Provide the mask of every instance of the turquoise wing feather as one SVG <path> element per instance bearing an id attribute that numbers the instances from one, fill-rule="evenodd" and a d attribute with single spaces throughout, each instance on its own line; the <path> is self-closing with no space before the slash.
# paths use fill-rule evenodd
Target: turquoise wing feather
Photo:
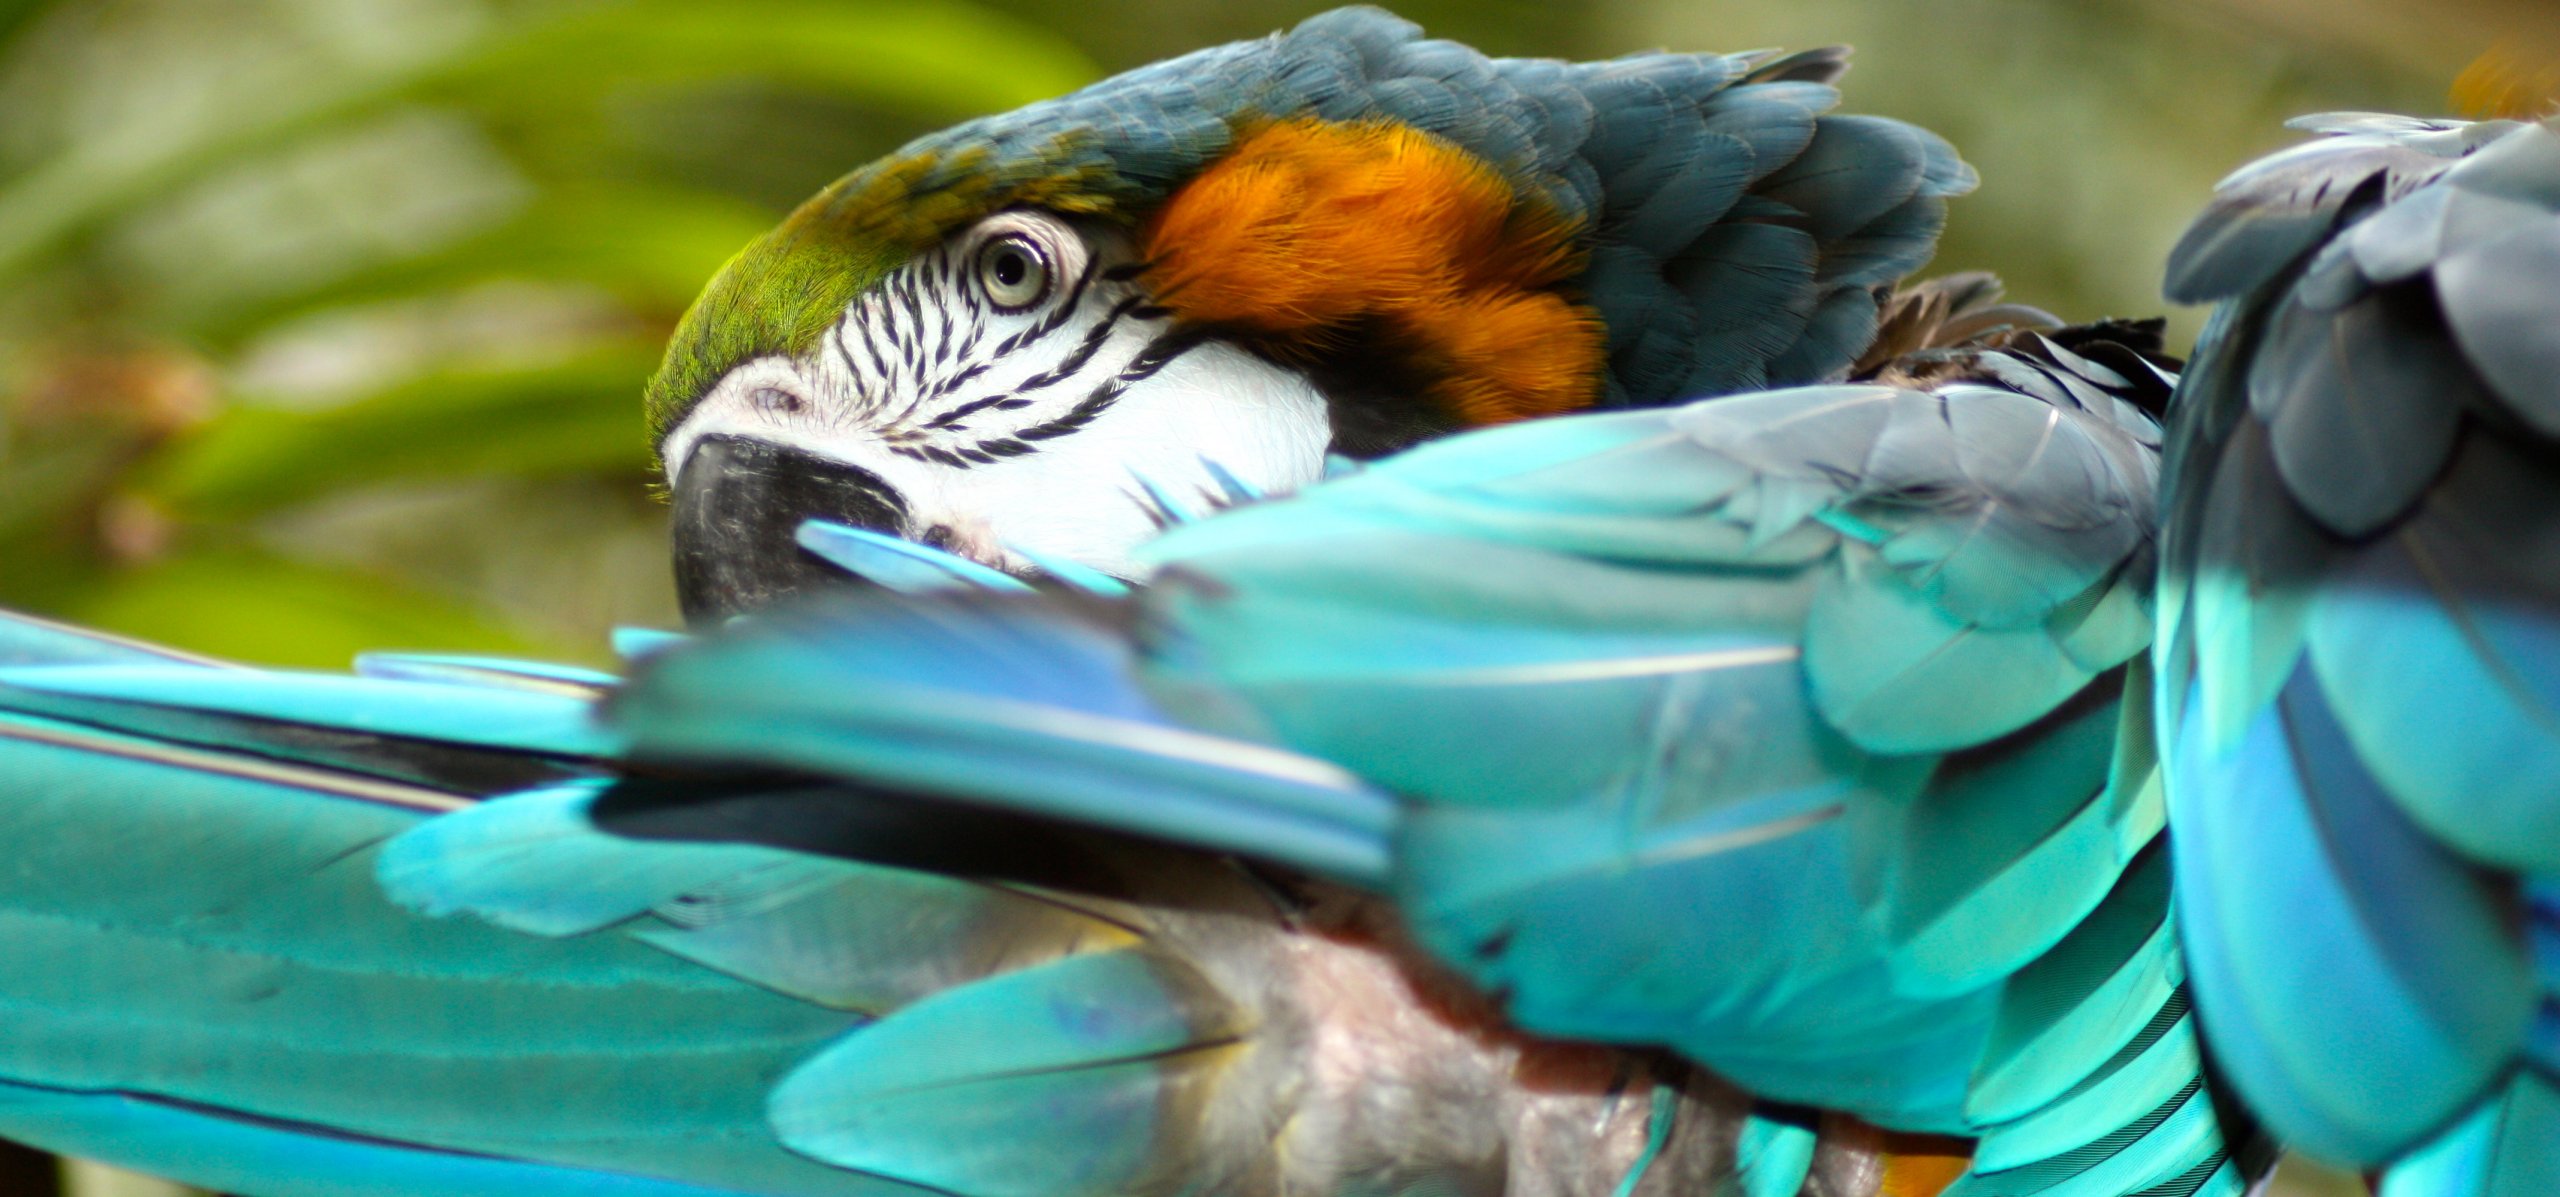
<path id="1" fill-rule="evenodd" d="M 1191 1174 L 1197 1117 L 1221 1090 L 1212 1082 L 1248 1029 L 1239 1008 L 1184 955 L 1159 943 L 1160 916 L 1135 904 L 967 879 L 947 852 L 927 856 L 873 818 L 823 844 L 834 856 L 750 842 L 741 829 L 687 825 L 682 840 L 655 833 L 645 813 L 608 821 L 605 790 L 584 786 L 514 795 L 423 825 L 390 844 L 379 857 L 381 883 L 394 900 L 430 913 L 465 911 L 503 927 L 576 945 L 595 937 L 626 938 L 814 1007 L 864 1013 L 873 1019 L 769 1076 L 759 1103 L 772 1139 L 815 1161 L 936 1191 L 1010 1197 L 1120 1193 L 1150 1176 Z M 1111 844 L 1063 839 L 1039 845 L 1052 867 L 1071 858 L 1097 876 L 1125 863 Z M 1210 866 L 1153 868 L 1157 884 L 1191 885 L 1192 901 L 1210 905 L 1237 884 Z M 804 794 L 843 825 L 864 795 L 824 789 Z M 985 828 L 938 819 L 941 847 Z M 1002 854 L 973 852 L 979 872 L 1001 868 Z M 805 805 L 787 823 L 805 832 L 819 822 Z M 699 786 L 685 788 L 689 807 L 707 801 Z M 754 803 L 730 785 L 722 800 Z"/>
<path id="2" fill-rule="evenodd" d="M 2182 1179 L 2236 1193 L 2248 1168 L 2234 1165 L 2198 1080 L 2192 1037 L 2168 1038 L 2185 1005 L 2169 936 L 2159 797 L 2147 757 L 2115 754 L 2127 679 L 2145 642 L 2154 425 L 2120 396 L 2126 376 L 2060 348 L 2052 354 L 1987 355 L 1974 380 L 1926 390 L 1854 385 L 1748 396 L 1658 412 L 1550 422 L 1455 439 L 1282 503 L 1179 530 L 1158 544 L 1151 630 L 1158 675 L 1243 695 L 1284 737 L 1410 797 L 1394 885 L 1423 939 L 1542 1031 L 1668 1045 L 1765 1096 L 1850 1110 L 1892 1127 L 1988 1137 L 1968 1192 L 2133 1191 Z"/>
<path id="3" fill-rule="evenodd" d="M 956 795 L 1040 817 L 1275 859 L 1319 875 L 1373 885 L 1382 880 L 1398 808 L 1388 796 L 1334 764 L 1271 741 L 1251 711 L 1210 691 L 1156 694 L 1132 679 L 1137 655 L 1115 613 L 1104 607 L 955 593 L 938 604 L 874 605 L 869 620 L 855 627 L 818 619 L 781 619 L 728 638 L 709 651 L 670 653 L 643 668 L 647 682 L 618 697 L 612 714 L 636 761 L 689 766 L 745 764 L 832 776 L 879 791 Z"/>
<path id="4" fill-rule="evenodd" d="M 838 600 L 653 661 L 614 706 L 635 757 L 669 767 L 781 767 L 869 787 L 1244 853 L 1390 890 L 1423 941 L 1542 1033 L 1669 1046 L 1771 1098 L 1849 1110 L 1896 1128 L 1984 1137 L 1970 1193 L 2239 1192 L 2264 1162 L 2206 1090 L 2170 927 L 2160 790 L 2147 749 L 2149 523 L 2157 426 L 2128 398 L 2163 391 L 2055 343 L 1963 357 L 1961 383 L 1827 387 L 1529 425 L 1460 437 L 1300 494 L 1177 528 L 1153 549 L 1158 576 L 1128 604 L 958 594 Z M 1365 786 L 1281 789 L 1198 771 L 1201 760 L 1247 775 L 1329 761 L 1404 799 L 1401 817 L 1349 816 Z M 1132 746 L 1179 730 L 1187 799 L 1126 777 Z M 1358 862 L 1266 828 L 1320 814 L 1377 845 Z M 1026 747 L 1051 784 L 989 784 L 988 755 Z M 1110 756 L 1093 758 L 1093 719 L 1114 721 Z M 599 807 L 600 822 L 628 831 L 633 814 Z"/>
<path id="5" fill-rule="evenodd" d="M 1302 1014 L 1268 1007 L 1270 929 L 1295 917 L 1231 852 L 1396 895 L 1418 934 L 1540 1032 L 1673 1047 L 1775 1099 L 1844 1108 L 1891 1126 L 1982 1137 L 1971 1193 L 2236 1192 L 2257 1166 L 2204 1088 L 2169 930 L 2159 808 L 2140 704 L 2152 428 L 2127 375 L 2052 343 L 1957 361 L 1963 382 L 1819 388 L 1484 433 L 1176 532 L 1155 585 L 1125 600 L 959 591 L 849 599 L 652 650 L 630 684 L 502 661 L 378 658 L 356 679 L 146 663 L 47 629 L 0 682 L 10 774 L 34 787 L 13 834 L 55 852 L 0 902 L 32 925 L 0 996 L 45 1022 L 44 1049 L 3 1056 L 20 1134 L 221 1183 L 303 1193 L 372 1166 L 384 1191 L 463 1191 L 504 1169 L 532 1191 L 1106 1193 L 1257 1155 L 1228 1140 L 1269 1092 L 1210 1080 L 1303 1067 Z M 1812 1148 L 1781 1119 L 1744 1128 L 1754 1186 L 1778 1191 L 1813 1165 Z M 173 827 L 139 852 L 98 827 Z"/>
<path id="6" fill-rule="evenodd" d="M 592 720 L 591 674 L 493 660 L 374 658 L 373 679 L 216 668 L 50 625 L 0 621 L 25 664 L 0 672 L 1 832 L 14 847 L 0 890 L 0 1002 L 13 1030 L 0 1054 L 0 1134 L 250 1195 L 566 1193 L 585 1197 L 846 1197 L 933 1192 L 1047 1195 L 1124 1192 L 1136 1178 L 1191 1168 L 1178 1112 L 1201 1105 L 1244 1030 L 1225 992 L 1156 940 L 1168 916 L 906 868 L 745 844 L 679 842 L 599 834 L 586 812 L 608 787 L 616 738 Z M 1106 843 L 1078 859 L 1157 877 L 1198 909 L 1265 903 L 1233 869 L 1130 864 Z M 875 820 L 860 841 L 876 854 L 890 839 Z M 467 907 L 497 925 L 432 916 Z M 839 815 L 853 795 L 817 793 Z M 548 788 L 484 800 L 532 780 Z"/>
<path id="7" fill-rule="evenodd" d="M 2560 865 L 2560 563 L 2550 549 L 2560 489 L 2560 340 L 2549 320 L 2560 290 L 2560 133 L 2545 125 L 2342 116 L 2304 123 L 2325 136 L 2234 175 L 2182 245 L 2170 269 L 2176 298 L 2225 301 L 2176 401 L 2167 473 L 2158 704 L 2176 836 L 2178 894 L 2203 1027 L 2240 1092 L 2288 1140 L 2325 1157 L 2369 1168 L 2406 1156 L 2384 1190 L 2397 1194 L 2552 1191 L 2560 1166 L 2515 1136 L 2548 1133 L 2548 1090 L 2532 1070 L 2554 1066 L 2551 957 L 2533 948 L 2553 917 L 2528 880 Z"/>
<path id="8" fill-rule="evenodd" d="M 432 701 L 397 710 L 425 689 L 390 682 L 340 723 L 285 718 L 306 680 L 192 665 L 16 668 L 0 686 L 0 769 L 11 782 L 0 816 L 13 864 L 0 878 L 0 940 L 8 944 L 0 991 L 13 1030 L 0 1057 L 0 1134 L 251 1194 L 475 1194 L 500 1191 L 660 1195 L 725 1193 L 888 1194 L 904 1187 L 827 1168 L 788 1153 L 763 1128 L 766 1079 L 861 1022 L 860 1016 L 791 1000 L 617 935 L 564 945 L 414 915 L 388 902 L 372 878 L 380 844 L 475 798 L 453 761 L 474 754 L 503 785 L 568 768 L 590 750 L 593 732 L 527 724 L 504 738 Z M 213 678 L 239 687 L 236 705 L 202 685 Z"/>

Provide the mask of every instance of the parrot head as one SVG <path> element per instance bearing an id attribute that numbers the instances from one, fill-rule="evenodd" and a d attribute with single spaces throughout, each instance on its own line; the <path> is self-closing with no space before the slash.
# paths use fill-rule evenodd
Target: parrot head
<path id="1" fill-rule="evenodd" d="M 818 517 L 918 541 L 1015 574 L 1058 559 L 1125 576 L 1162 517 L 1149 494 L 1285 493 L 1321 478 L 1328 454 L 1375 457 L 1457 429 L 1608 405 L 1655 402 L 1839 375 L 1873 337 L 1878 296 L 1929 256 L 1947 197 L 1973 181 L 1942 141 L 1898 122 L 1827 116 L 1843 55 L 1651 55 L 1593 64 L 1490 59 L 1374 9 L 1342 9 L 1275 36 L 1164 61 L 1048 102 L 929 135 L 837 181 L 728 263 L 682 321 L 647 395 L 651 427 L 673 498 L 679 592 L 692 619 L 758 606 L 830 573 L 795 543 L 800 523 Z"/>

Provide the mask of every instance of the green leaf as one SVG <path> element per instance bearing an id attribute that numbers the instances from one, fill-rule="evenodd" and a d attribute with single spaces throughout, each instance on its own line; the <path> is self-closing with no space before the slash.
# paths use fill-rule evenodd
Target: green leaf
<path id="1" fill-rule="evenodd" d="M 558 657 L 563 646 L 537 644 L 461 603 L 401 588 L 358 574 L 328 570 L 247 551 L 210 550 L 100 577 L 93 587 L 60 599 L 56 612 L 71 621 L 219 657 L 266 665 L 346 669 L 358 652 L 385 649 L 483 652 Z"/>
<path id="2" fill-rule="evenodd" d="M 380 264 L 316 288 L 208 312 L 187 327 L 196 336 L 219 345 L 235 345 L 288 320 L 340 307 L 427 296 L 499 281 L 530 280 L 592 284 L 639 311 L 669 318 L 681 311 L 725 260 L 772 225 L 774 216 L 755 205 L 729 197 L 644 185 L 610 186 L 591 182 L 560 187 L 542 196 L 505 224 L 432 255 Z"/>
<path id="3" fill-rule="evenodd" d="M 715 82 L 746 77 L 825 90 L 940 122 L 1004 110 L 1071 90 L 1097 77 L 1098 69 L 1065 39 L 1036 25 L 953 0 L 853 2 L 837 0 L 738 0 L 713 6 L 694 0 L 643 0 L 595 9 L 527 31 L 463 63 L 422 91 L 496 105 L 503 111 L 542 111 L 524 106 L 575 94 L 608 95 L 646 84 Z"/>
<path id="4" fill-rule="evenodd" d="M 345 488 L 415 479 L 617 472 L 630 475 L 636 486 L 651 464 L 637 416 L 640 387 L 657 362 L 655 342 L 633 341 L 555 364 L 520 369 L 430 374 L 344 406 L 314 412 L 247 406 L 233 407 L 192 437 L 172 447 L 139 479 L 139 491 L 165 507 L 192 517 L 227 519 L 253 515 Z"/>
<path id="5" fill-rule="evenodd" d="M 1094 76 L 1092 65 L 1054 33 L 956 1 L 832 3 L 815 0 L 737 0 L 717 6 L 682 0 L 628 0 L 619 4 L 572 6 L 565 15 L 493 21 L 477 34 L 432 37 L 401 54 L 353 60 L 318 60 L 283 84 L 208 94 L 183 119 L 106 128 L 0 184 L 0 278 L 133 210 L 318 130 L 423 99 L 499 113 L 543 113 L 595 105 L 642 85 L 756 78 L 831 90 L 887 107 L 945 119 L 1007 108 L 1074 87 Z"/>

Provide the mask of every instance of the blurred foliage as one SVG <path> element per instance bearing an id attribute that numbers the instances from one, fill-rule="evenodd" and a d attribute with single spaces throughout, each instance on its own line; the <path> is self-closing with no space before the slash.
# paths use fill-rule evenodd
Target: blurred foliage
<path id="1" fill-rule="evenodd" d="M 0 317 L 0 601 L 218 653 L 283 663 L 338 665 L 364 645 L 488 648 L 594 658 L 604 625 L 673 619 L 635 399 L 673 319 L 724 257 L 841 170 L 935 125 L 1063 91 L 1098 73 L 1078 47 L 1032 21 L 964 3 L 638 0 L 149 0 L 114 4 L 0 4 Z"/>
<path id="2" fill-rule="evenodd" d="M 830 178 L 919 132 L 1200 45 L 1269 31 L 1326 5 L 1305 0 L 723 0 L 0 0 L 0 533 L 0 602 L 251 661 L 336 666 L 364 647 L 484 649 L 596 660 L 612 623 L 672 624 L 662 522 L 638 418 L 638 391 L 676 314 L 725 257 Z M 2073 316 L 2152 312 L 2165 249 L 2222 172 L 2288 139 L 2284 118 L 2327 108 L 2442 110 L 2447 86 L 2485 51 L 2505 55 L 2498 81 L 2556 77 L 2560 13 L 2546 0 L 1420 0 L 1398 6 L 1437 32 L 1497 53 L 1587 57 L 1657 46 L 1702 49 L 1856 43 L 1849 106 L 1932 125 L 1983 169 L 1985 188 L 1960 204 L 1938 269 L 1994 268 L 2021 298 Z M 2289 1193 L 2340 1193 L 2343 1177 L 2288 1175 Z"/>

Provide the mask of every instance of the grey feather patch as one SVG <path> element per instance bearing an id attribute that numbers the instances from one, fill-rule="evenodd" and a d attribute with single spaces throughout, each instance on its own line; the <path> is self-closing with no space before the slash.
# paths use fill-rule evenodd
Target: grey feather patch
<path id="1" fill-rule="evenodd" d="M 2551 218 L 2549 210 L 2543 205 L 2524 200 L 2455 187 L 2449 181 L 2444 185 L 2427 189 L 2421 195 L 2443 195 L 2444 214 L 2437 251 L 2439 259 L 2456 256 L 2512 234 L 2519 229 Z"/>
<path id="2" fill-rule="evenodd" d="M 2293 291 L 2292 302 L 2317 312 L 2336 312 L 2372 293 L 2373 285 L 2355 258 L 2347 238 L 2340 237 L 2330 240 L 2313 259 Z"/>
<path id="3" fill-rule="evenodd" d="M 2439 335 L 2430 335 L 2423 297 L 2394 292 L 2374 295 L 2332 317 L 2295 307 L 2281 313 L 2250 377 L 2252 404 L 2272 413 L 2272 450 L 2288 488 L 2314 517 L 2341 535 L 2361 537 L 2404 512 L 2441 468 L 2474 387 L 2468 370 Z"/>
<path id="4" fill-rule="evenodd" d="M 2532 204 L 2547 212 L 2560 211 L 2560 133 L 2543 126 L 2527 126 L 2513 136 L 2504 136 L 2484 146 L 2447 174 L 2447 181 L 2463 190 Z"/>
<path id="5" fill-rule="evenodd" d="M 2482 377 L 2517 414 L 2546 436 L 2560 436 L 2560 335 L 2555 335 L 2554 280 L 2560 280 L 2560 218 L 2547 217 L 2445 262 L 2436 271 L 2437 292 L 2457 340 Z"/>
<path id="6" fill-rule="evenodd" d="M 1731 223 L 1713 229 L 1665 267 L 1672 287 L 1689 298 L 1699 316 L 1701 334 L 1692 371 L 1680 393 L 1694 397 L 1756 388 L 1766 382 L 1766 363 L 1794 344 L 1812 315 L 1814 275 L 1818 250 L 1812 238 L 1801 230 L 1775 224 Z"/>
<path id="7" fill-rule="evenodd" d="M 2309 144 L 2277 154 L 2236 174 L 2218 189 L 2213 201 L 2172 251 L 2166 287 L 2168 297 L 2177 302 L 2205 302 L 2241 295 L 2273 279 L 2333 231 L 2347 202 L 2370 180 L 2384 179 L 2386 192 L 2404 189 L 2448 166 L 2443 157 L 2382 137 L 2362 134 Z"/>
<path id="8" fill-rule="evenodd" d="M 2432 188 L 2421 191 L 2358 225 L 2345 240 L 2363 273 L 2374 282 L 2386 284 L 2405 280 L 2430 269 L 2439 255 L 2448 203 L 2457 195 L 2452 189 Z"/>
<path id="9" fill-rule="evenodd" d="M 1620 234 L 1639 245 L 1691 245 L 1730 210 L 1749 180 L 1752 157 L 1746 145 L 1736 138 L 1714 134 L 1700 134 L 1693 145 L 1682 147 L 1678 166 L 1651 195 L 1645 197 L 1624 217 Z"/>
<path id="10" fill-rule="evenodd" d="M 1814 116 L 1836 105 L 1838 94 L 1825 87 L 1810 95 L 1801 87 L 1775 86 L 1719 94 L 1701 108 L 1708 132 L 1741 139 L 1753 151 L 1755 184 L 1802 153 L 1815 133 Z"/>
<path id="11" fill-rule="evenodd" d="M 1872 292 L 1854 289 L 1835 292 L 1814 312 L 1797 344 L 1769 365 L 1770 385 L 1797 385 L 1829 381 L 1845 374 L 1862 349 L 1874 339 L 1879 323 L 1878 301 Z"/>
<path id="12" fill-rule="evenodd" d="M 1825 283 L 1848 286 L 1880 286 L 1890 284 L 1920 269 L 1934 256 L 1937 239 L 1947 220 L 1946 201 L 1938 195 L 1925 193 L 1915 196 L 1829 248 L 1824 254 L 1818 279 Z"/>
<path id="13" fill-rule="evenodd" d="M 1790 165 L 1770 178 L 1764 188 L 1766 194 L 1808 213 L 1808 228 L 1818 240 L 1832 241 L 1864 227 L 1917 193 L 1925 178 L 1928 148 L 1917 131 L 1892 122 L 1855 116 L 1826 119 L 1810 147 Z"/>
<path id="14" fill-rule="evenodd" d="M 1995 388 L 1953 386 L 1942 393 L 1960 473 L 1933 480 L 1927 517 L 1912 520 L 1882 547 L 1881 557 L 1955 617 L 1984 628 L 2023 628 L 2035 625 L 2114 570 L 2144 534 L 2152 481 L 2147 471 L 2127 480 L 2109 465 L 2097 438 L 2121 435 L 2089 415 Z"/>

